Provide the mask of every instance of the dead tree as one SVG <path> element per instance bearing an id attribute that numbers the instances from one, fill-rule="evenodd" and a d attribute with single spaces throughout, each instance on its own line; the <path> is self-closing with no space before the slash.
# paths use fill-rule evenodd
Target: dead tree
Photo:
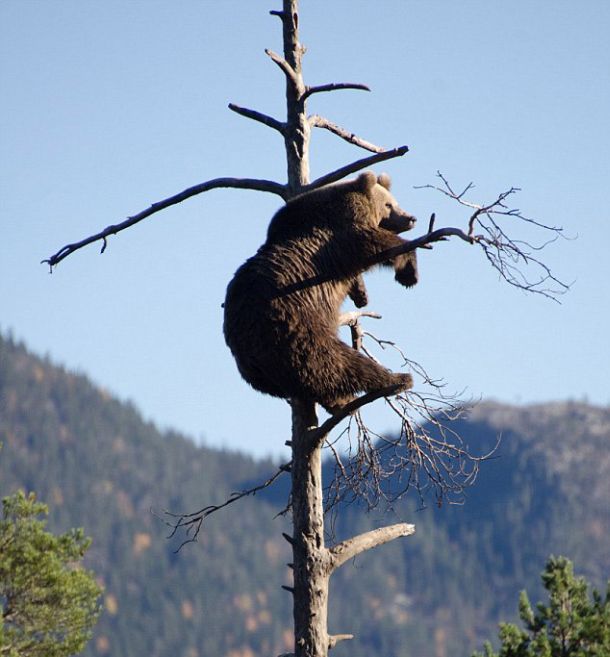
<path id="1" fill-rule="evenodd" d="M 474 480 L 481 457 L 473 457 L 443 421 L 459 416 L 463 407 L 455 398 L 443 396 L 441 383 L 431 379 L 422 367 L 404 357 L 405 365 L 418 374 L 431 393 L 408 392 L 387 401 L 400 420 L 400 429 L 395 439 L 377 435 L 361 420 L 358 410 L 368 403 L 397 394 L 396 386 L 361 396 L 319 426 L 314 404 L 292 398 L 292 434 L 289 442 L 293 458 L 260 486 L 234 494 L 226 502 L 185 514 L 168 514 L 172 534 L 185 529 L 190 540 L 196 540 L 204 518 L 236 501 L 272 484 L 282 473 L 290 472 L 293 484 L 287 509 L 292 513 L 293 533 L 284 536 L 292 546 L 294 586 L 288 587 L 293 596 L 295 651 L 297 657 L 324 657 L 338 641 L 353 638 L 350 634 L 329 635 L 327 625 L 328 586 L 331 575 L 345 562 L 370 549 L 416 531 L 413 525 L 402 523 L 384 527 L 327 547 L 324 522 L 326 510 L 349 498 L 363 498 L 373 507 L 381 497 L 393 501 L 413 486 L 422 496 L 427 488 L 432 488 L 438 500 L 457 495 Z M 316 114 L 307 115 L 307 101 L 316 94 L 340 90 L 369 90 L 360 83 L 334 83 L 306 86 L 301 65 L 304 50 L 298 34 L 298 0 L 283 0 L 283 9 L 269 12 L 280 19 L 283 31 L 283 57 L 269 49 L 265 51 L 285 76 L 287 109 L 285 121 L 231 103 L 228 109 L 267 126 L 283 136 L 287 160 L 287 183 L 249 178 L 218 178 L 197 184 L 87 238 L 67 245 L 44 261 L 51 269 L 75 251 L 98 240 L 105 251 L 108 238 L 158 212 L 214 188 L 242 188 L 273 193 L 286 200 L 304 192 L 332 183 L 360 170 L 407 153 L 407 145 L 385 150 Z M 509 284 L 553 298 L 567 289 L 536 256 L 537 247 L 509 238 L 501 220 L 523 220 L 551 233 L 556 238 L 562 230 L 539 223 L 506 206 L 506 199 L 518 190 L 513 187 L 488 204 L 474 204 L 464 198 L 472 185 L 456 193 L 444 176 L 439 173 L 441 184 L 437 189 L 471 211 L 465 228 L 449 227 L 436 229 L 433 214 L 426 233 L 398 248 L 379 254 L 370 266 L 416 248 L 431 248 L 431 244 L 455 237 L 481 248 L 489 261 Z M 312 128 L 326 129 L 346 141 L 373 153 L 310 182 L 309 174 L 309 144 Z M 397 346 L 362 331 L 360 317 L 378 317 L 374 313 L 359 311 L 343 315 L 340 322 L 351 327 L 353 347 L 371 354 L 363 344 L 363 336 L 384 348 Z M 322 479 L 322 448 L 326 444 L 335 460 L 335 478 L 324 487 Z M 346 433 L 348 441 L 347 456 L 342 455 L 334 440 L 329 440 L 329 432 L 348 418 Z M 390 492 L 383 485 L 383 479 L 398 471 L 405 475 L 401 489 Z M 521 273 L 521 266 L 537 266 L 539 274 L 532 280 Z"/>

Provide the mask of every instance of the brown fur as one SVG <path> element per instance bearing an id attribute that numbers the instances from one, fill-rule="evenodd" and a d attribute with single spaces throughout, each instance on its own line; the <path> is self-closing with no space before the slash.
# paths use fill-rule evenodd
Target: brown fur
<path id="1" fill-rule="evenodd" d="M 343 343 L 337 336 L 339 309 L 348 294 L 357 294 L 362 282 L 360 275 L 369 267 L 370 259 L 381 251 L 405 243 L 396 233 L 412 228 L 415 219 L 400 209 L 389 190 L 389 178 L 366 172 L 354 180 L 318 189 L 295 198 L 277 212 L 270 224 L 266 241 L 254 256 L 240 267 L 228 287 L 225 303 L 224 334 L 243 378 L 259 391 L 282 398 L 298 397 L 318 402 L 331 412 L 351 399 L 356 393 L 372 391 L 394 384 L 412 385 L 411 375 L 393 373 Z M 397 280 L 408 287 L 417 281 L 415 252 L 394 259 Z"/>

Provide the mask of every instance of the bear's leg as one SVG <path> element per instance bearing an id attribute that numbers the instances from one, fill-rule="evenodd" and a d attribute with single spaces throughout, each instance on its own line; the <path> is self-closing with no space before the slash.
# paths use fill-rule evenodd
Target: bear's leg
<path id="1" fill-rule="evenodd" d="M 357 275 L 352 281 L 348 291 L 348 295 L 358 309 L 368 305 L 368 297 L 366 287 L 363 279 L 361 275 Z"/>
<path id="2" fill-rule="evenodd" d="M 318 345 L 325 348 L 317 349 L 315 354 L 311 354 L 313 362 L 317 364 L 316 373 L 305 383 L 309 389 L 308 395 L 323 406 L 329 413 L 334 413 L 354 398 L 357 393 L 367 393 L 394 385 L 400 385 L 403 391 L 412 387 L 413 381 L 410 374 L 402 373 L 393 373 L 347 345 L 337 338 L 332 338 L 327 345 Z"/>

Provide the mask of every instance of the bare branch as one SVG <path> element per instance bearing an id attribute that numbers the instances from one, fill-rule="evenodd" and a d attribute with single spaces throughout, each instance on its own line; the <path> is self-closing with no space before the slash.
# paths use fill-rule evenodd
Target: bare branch
<path id="1" fill-rule="evenodd" d="M 338 322 L 339 326 L 351 326 L 358 322 L 359 318 L 364 317 L 368 317 L 376 319 L 380 319 L 383 317 L 381 315 L 375 312 L 371 311 L 366 311 L 358 310 L 356 311 L 352 311 L 340 314 Z"/>
<path id="2" fill-rule="evenodd" d="M 287 78 L 292 84 L 295 88 L 299 88 L 300 85 L 298 76 L 293 67 L 283 58 L 280 55 L 269 49 L 265 49 L 265 53 L 271 58 L 273 62 L 277 64 L 279 68 L 283 71 Z"/>
<path id="3" fill-rule="evenodd" d="M 278 131 L 283 135 L 285 130 L 285 124 L 282 122 L 274 118 L 254 110 L 238 106 L 232 103 L 229 103 L 228 108 L 232 111 L 245 117 L 259 122 Z"/>
<path id="4" fill-rule="evenodd" d="M 328 646 L 329 650 L 335 648 L 338 643 L 345 640 L 352 640 L 355 636 L 352 634 L 339 634 L 337 635 L 329 635 L 328 640 L 329 638 L 329 644 Z"/>
<path id="5" fill-rule="evenodd" d="M 405 389 L 405 384 L 396 384 L 374 391 L 367 393 L 355 399 L 344 406 L 331 417 L 318 427 L 309 431 L 308 439 L 311 443 L 311 448 L 313 449 L 324 440 L 325 436 L 344 419 L 362 407 L 382 397 L 388 397 L 397 394 Z"/>
<path id="6" fill-rule="evenodd" d="M 164 515 L 172 520 L 161 519 L 171 529 L 168 539 L 170 539 L 176 535 L 179 530 L 184 530 L 186 535 L 190 537 L 181 543 L 176 552 L 180 551 L 181 548 L 188 543 L 196 542 L 204 519 L 213 513 L 220 510 L 241 499 L 248 496 L 252 496 L 270 486 L 284 473 L 290 471 L 290 463 L 286 463 L 279 466 L 276 472 L 263 483 L 246 490 L 232 493 L 230 497 L 224 502 L 218 505 L 211 505 L 194 512 L 177 514 L 164 509 Z M 292 541 L 291 537 L 285 534 L 284 535 L 286 539 Z"/>
<path id="7" fill-rule="evenodd" d="M 343 313 L 339 316 L 339 326 L 349 326 L 351 334 L 353 350 L 360 350 L 362 346 L 363 330 L 359 322 L 360 317 L 369 317 L 377 319 L 381 319 L 381 315 L 377 313 L 369 311 L 353 311 L 349 312 Z"/>
<path id="8" fill-rule="evenodd" d="M 319 85 L 310 87 L 306 87 L 304 94 L 301 97 L 303 100 L 316 93 L 327 92 L 338 90 L 344 90 L 348 89 L 355 90 L 371 91 L 369 87 L 366 85 L 358 83 L 328 83 L 330 84 Z"/>
<path id="9" fill-rule="evenodd" d="M 331 567 L 333 571 L 342 565 L 347 561 L 355 557 L 363 552 L 384 544 L 397 538 L 409 536 L 415 533 L 415 525 L 404 523 L 400 523 L 393 525 L 384 527 L 364 533 L 342 542 L 329 549 L 331 561 Z"/>
<path id="10" fill-rule="evenodd" d="M 233 178 L 224 177 L 204 182 L 186 189 L 178 194 L 152 204 L 150 207 L 120 223 L 108 226 L 103 230 L 78 242 L 72 243 L 62 247 L 58 252 L 41 262 L 48 264 L 51 269 L 69 255 L 86 246 L 97 241 L 103 241 L 102 254 L 107 246 L 106 237 L 114 235 L 136 224 L 154 214 L 162 210 L 182 202 L 187 199 L 207 191 L 218 188 L 233 188 L 248 189 L 273 193 L 285 198 L 286 190 L 285 186 L 275 182 L 263 179 Z"/>
<path id="11" fill-rule="evenodd" d="M 325 129 L 340 137 L 351 144 L 358 146 L 366 150 L 376 153 L 381 153 L 386 152 L 384 148 L 375 145 L 361 138 L 323 117 L 319 115 L 311 115 L 308 120 L 309 120 L 311 126 Z"/>
<path id="12" fill-rule="evenodd" d="M 413 251 L 419 248 L 426 248 L 431 244 L 440 241 L 445 241 L 448 237 L 455 236 L 470 244 L 475 244 L 481 239 L 477 236 L 470 236 L 458 228 L 448 227 L 433 231 L 413 240 L 406 241 L 402 244 L 379 252 L 370 257 L 367 262 L 367 268 L 386 262 L 399 255 Z"/>
<path id="13" fill-rule="evenodd" d="M 325 508 L 327 512 L 337 510 L 339 502 L 350 503 L 360 499 L 373 509 L 382 502 L 390 507 L 410 490 L 414 488 L 423 506 L 428 493 L 432 492 L 438 505 L 445 501 L 451 504 L 462 504 L 465 489 L 474 483 L 481 463 L 492 456 L 496 448 L 481 455 L 473 455 L 464 444 L 458 432 L 452 428 L 452 423 L 466 415 L 470 406 L 456 395 L 444 393 L 445 383 L 430 376 L 420 364 L 406 357 L 403 351 L 392 341 L 380 339 L 364 331 L 363 337 L 371 339 L 382 349 L 390 348 L 402 357 L 404 367 L 422 380 L 425 391 L 410 390 L 409 394 L 385 400 L 400 422 L 400 431 L 392 436 L 382 435 L 370 430 L 358 411 L 351 417 L 345 430 L 331 441 L 327 437 L 326 442 L 334 461 L 334 475 L 325 488 Z M 364 343 L 361 352 L 376 360 Z"/>
<path id="14" fill-rule="evenodd" d="M 442 186 L 426 185 L 415 187 L 433 189 L 473 211 L 468 220 L 467 236 L 481 247 L 490 263 L 509 284 L 525 291 L 539 294 L 558 302 L 557 296 L 564 294 L 571 287 L 556 277 L 551 271 L 534 253 L 563 235 L 563 228 L 544 224 L 525 216 L 516 208 L 509 208 L 506 199 L 521 190 L 515 186 L 501 193 L 491 203 L 479 204 L 465 200 L 465 194 L 475 187 L 469 182 L 460 193 L 455 190 L 444 175 L 439 171 L 436 176 L 442 181 Z M 549 232 L 553 237 L 539 245 L 533 245 L 527 241 L 511 238 L 499 223 L 503 219 L 516 220 L 528 224 L 534 228 Z M 527 275 L 519 267 L 521 266 L 536 273 Z M 481 229 L 482 233 L 475 236 L 475 228 Z"/>
<path id="15" fill-rule="evenodd" d="M 309 191 L 340 180 L 345 177 L 353 173 L 374 165 L 380 162 L 390 159 L 403 156 L 410 149 L 405 145 L 361 159 L 338 169 L 315 180 L 304 187 L 303 191 Z"/>

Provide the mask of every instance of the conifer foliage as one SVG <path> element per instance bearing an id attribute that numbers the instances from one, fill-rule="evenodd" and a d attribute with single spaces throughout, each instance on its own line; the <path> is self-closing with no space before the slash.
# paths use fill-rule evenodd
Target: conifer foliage
<path id="1" fill-rule="evenodd" d="M 575 577 L 572 563 L 564 557 L 551 557 L 541 576 L 543 584 L 549 595 L 549 604 L 538 603 L 534 611 L 525 591 L 521 593 L 519 604 L 519 614 L 525 629 L 510 623 L 501 623 L 499 635 L 501 646 L 499 652 L 494 652 L 490 643 L 486 643 L 483 653 L 474 653 L 473 657 L 601 657 L 610 655 L 610 582 L 605 598 L 594 590 L 591 597 L 588 593 L 588 584 L 583 577 Z"/>
<path id="2" fill-rule="evenodd" d="M 99 600 L 101 590 L 91 573 L 81 568 L 79 564 L 90 544 L 90 540 L 83 535 L 82 529 L 73 529 L 61 535 L 55 535 L 45 530 L 46 521 L 39 517 L 48 515 L 48 506 L 37 501 L 33 493 L 26 495 L 20 491 L 3 499 L 3 516 L 0 522 L 0 655 L 11 657 L 66 657 L 80 652 L 88 641 L 100 611 Z"/>

